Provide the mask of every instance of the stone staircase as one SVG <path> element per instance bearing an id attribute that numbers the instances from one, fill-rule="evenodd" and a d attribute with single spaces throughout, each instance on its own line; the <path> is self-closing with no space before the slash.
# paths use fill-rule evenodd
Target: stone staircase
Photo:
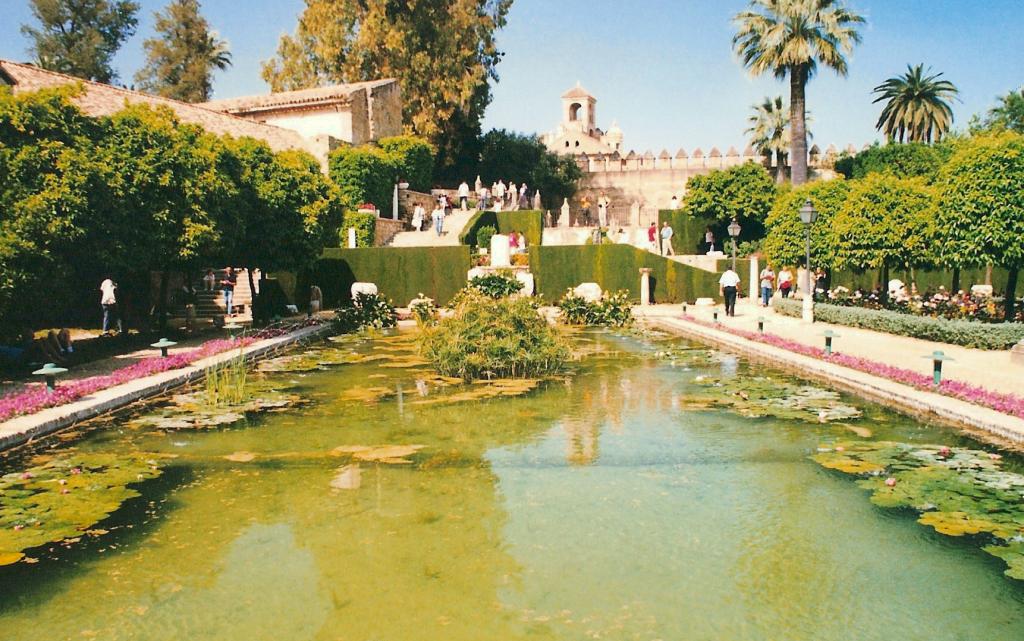
<path id="1" fill-rule="evenodd" d="M 226 270 L 215 270 L 214 274 L 218 283 L 213 291 L 206 291 L 202 280 L 195 284 L 197 297 L 196 312 L 197 318 L 211 318 L 224 316 L 226 312 L 226 304 L 223 293 L 218 284 L 226 275 Z M 246 313 L 251 313 L 252 293 L 250 288 L 247 270 L 236 270 L 237 279 L 233 299 L 233 304 L 237 315 L 239 306 L 244 306 Z M 260 274 L 257 270 L 254 274 L 254 282 L 259 283 Z"/>
<path id="2" fill-rule="evenodd" d="M 391 239 L 389 246 L 396 247 L 456 246 L 460 244 L 459 236 L 472 216 L 477 212 L 474 208 L 464 212 L 456 209 L 450 214 L 445 216 L 443 223 L 443 232 L 441 236 L 437 235 L 433 228 L 432 222 L 429 217 L 430 212 L 428 210 L 424 231 L 404 231 L 397 234 Z"/>

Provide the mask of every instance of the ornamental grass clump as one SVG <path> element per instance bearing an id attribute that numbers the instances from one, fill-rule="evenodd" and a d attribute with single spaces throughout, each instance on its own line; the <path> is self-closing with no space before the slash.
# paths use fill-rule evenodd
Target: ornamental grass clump
<path id="1" fill-rule="evenodd" d="M 357 293 L 351 304 L 338 308 L 334 322 L 335 329 L 340 333 L 352 333 L 367 328 L 381 329 L 394 327 L 397 323 L 397 314 L 395 309 L 388 300 L 379 294 Z"/>
<path id="2" fill-rule="evenodd" d="M 467 381 L 498 378 L 537 378 L 557 373 L 563 369 L 571 354 L 568 343 L 558 330 L 547 323 L 539 314 L 536 302 L 529 298 L 508 298 L 494 299 L 468 288 L 459 298 L 452 317 L 441 320 L 437 326 L 425 328 L 421 340 L 421 353 L 442 375 L 461 378 Z"/>
<path id="3" fill-rule="evenodd" d="M 564 297 L 558 304 L 561 312 L 560 317 L 561 322 L 569 325 L 626 327 L 632 324 L 633 320 L 628 290 L 621 290 L 613 294 L 604 293 L 599 301 L 589 301 L 569 289 Z"/>

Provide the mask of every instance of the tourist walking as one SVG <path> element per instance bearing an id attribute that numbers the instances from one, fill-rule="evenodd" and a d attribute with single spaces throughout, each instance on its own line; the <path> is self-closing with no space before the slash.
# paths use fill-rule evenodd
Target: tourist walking
<path id="1" fill-rule="evenodd" d="M 518 195 L 518 187 L 514 182 L 510 181 L 506 194 L 506 208 L 509 210 L 513 210 L 517 201 Z"/>
<path id="2" fill-rule="evenodd" d="M 785 265 L 778 274 L 778 287 L 783 298 L 788 298 L 792 289 L 793 281 L 793 274 Z"/>
<path id="3" fill-rule="evenodd" d="M 417 232 L 422 230 L 426 212 L 421 203 L 417 203 L 415 206 L 412 218 L 412 227 Z"/>
<path id="4" fill-rule="evenodd" d="M 468 210 L 469 186 L 465 181 L 462 181 L 458 188 L 458 194 L 460 210 L 464 212 Z"/>
<path id="5" fill-rule="evenodd" d="M 648 247 L 650 250 L 659 254 L 661 253 L 659 242 L 659 236 L 657 227 L 655 222 L 651 221 L 647 231 L 648 243 Z"/>
<path id="6" fill-rule="evenodd" d="M 583 221 L 583 226 L 590 226 L 591 222 L 590 203 L 588 197 L 584 196 L 581 200 L 581 209 Z"/>
<path id="7" fill-rule="evenodd" d="M 819 267 L 815 271 L 815 299 L 824 300 L 827 298 L 827 274 L 825 270 Z"/>
<path id="8" fill-rule="evenodd" d="M 105 335 L 109 333 L 115 323 L 120 334 L 122 327 L 119 313 L 117 309 L 117 299 L 116 295 L 117 285 L 112 279 L 108 277 L 102 281 L 99 288 L 101 292 L 102 324 L 102 333 Z"/>
<path id="9" fill-rule="evenodd" d="M 705 244 L 707 248 L 708 255 L 714 251 L 714 240 L 715 242 L 714 234 L 710 226 L 707 226 L 705 233 Z"/>
<path id="10" fill-rule="evenodd" d="M 597 202 L 598 210 L 599 226 L 603 228 L 607 226 L 608 218 L 608 209 L 610 201 L 604 192 L 602 192 Z"/>
<path id="11" fill-rule="evenodd" d="M 432 212 L 431 217 L 436 234 L 439 238 L 442 234 L 443 228 L 443 223 L 445 215 L 444 208 L 443 210 L 440 206 Z"/>
<path id="12" fill-rule="evenodd" d="M 662 253 L 664 256 L 675 255 L 671 240 L 674 233 L 673 229 L 668 223 L 668 221 L 664 221 L 661 233 Z"/>
<path id="13" fill-rule="evenodd" d="M 679 200 L 677 196 L 673 194 L 670 201 L 670 210 L 675 211 L 679 209 Z"/>
<path id="14" fill-rule="evenodd" d="M 500 201 L 500 202 L 504 203 L 505 198 L 506 194 L 506 187 L 503 181 L 499 179 L 492 189 L 492 192 L 495 198 L 496 203 Z"/>
<path id="15" fill-rule="evenodd" d="M 235 287 L 237 283 L 237 275 L 233 267 L 228 266 L 225 276 L 221 281 L 221 287 L 224 297 L 228 316 L 234 316 L 233 301 L 233 296 Z"/>
<path id="16" fill-rule="evenodd" d="M 735 309 L 738 287 L 741 281 L 737 273 L 730 267 L 721 275 L 719 283 L 720 285 L 720 293 L 724 298 L 725 310 L 726 316 L 735 316 Z"/>
<path id="17" fill-rule="evenodd" d="M 761 272 L 759 277 L 760 279 L 761 303 L 764 307 L 768 307 L 773 291 L 775 278 L 776 276 L 770 265 L 767 265 Z"/>

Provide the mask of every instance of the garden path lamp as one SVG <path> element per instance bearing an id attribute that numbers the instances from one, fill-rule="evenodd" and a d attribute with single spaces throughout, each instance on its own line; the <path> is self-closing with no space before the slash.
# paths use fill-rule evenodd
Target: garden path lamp
<path id="1" fill-rule="evenodd" d="M 56 377 L 67 372 L 68 369 L 60 367 L 53 363 L 46 363 L 42 368 L 33 372 L 33 375 L 44 377 L 46 388 L 48 393 L 54 392 L 56 385 Z"/>
<path id="2" fill-rule="evenodd" d="M 150 346 L 155 348 L 159 348 L 161 352 L 161 356 L 164 358 L 168 358 L 168 348 L 175 346 L 178 343 L 171 341 L 164 337 L 162 337 L 157 342 L 150 345 Z"/>
<path id="3" fill-rule="evenodd" d="M 940 385 L 941 379 L 942 363 L 945 361 L 951 361 L 956 360 L 951 357 L 945 355 L 943 351 L 939 350 L 935 350 L 933 353 L 923 357 L 932 359 L 933 363 L 933 385 L 937 387 Z"/>
<path id="4" fill-rule="evenodd" d="M 840 335 L 832 330 L 827 330 L 821 335 L 825 337 L 825 355 L 832 355 L 832 342 L 834 338 L 840 337 Z"/>
<path id="5" fill-rule="evenodd" d="M 763 316 L 759 316 L 757 319 L 758 332 L 762 334 L 764 333 L 764 325 L 767 321 Z"/>
<path id="6" fill-rule="evenodd" d="M 736 271 L 737 253 L 737 245 L 736 240 L 740 234 L 742 228 L 734 217 L 726 229 L 732 241 L 732 270 Z"/>
<path id="7" fill-rule="evenodd" d="M 817 220 L 818 214 L 810 199 L 807 199 L 799 212 L 801 221 L 805 229 L 806 257 L 805 272 L 805 295 L 803 300 L 802 313 L 802 320 L 809 323 L 813 321 L 813 303 L 810 264 L 810 230 L 813 223 Z"/>

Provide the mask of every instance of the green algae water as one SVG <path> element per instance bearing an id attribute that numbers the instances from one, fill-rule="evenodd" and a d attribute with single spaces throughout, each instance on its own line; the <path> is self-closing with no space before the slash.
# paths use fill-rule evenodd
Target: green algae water
<path id="1" fill-rule="evenodd" d="M 789 404 L 768 410 L 706 402 L 709 381 L 758 380 L 753 389 L 802 385 L 793 378 L 675 340 L 593 333 L 578 337 L 587 350 L 572 376 L 503 394 L 441 380 L 388 340 L 340 343 L 250 381 L 290 402 L 265 402 L 270 411 L 186 428 L 175 415 L 146 420 L 150 406 L 0 459 L 0 476 L 58 460 L 124 456 L 142 467 L 136 477 L 116 479 L 138 493 L 73 538 L 25 550 L 25 559 L 0 567 L 0 638 L 4 641 L 108 640 L 329 641 L 493 640 L 1013 640 L 1024 639 L 1024 583 L 1004 576 L 1005 564 L 968 537 L 948 537 L 916 522 L 916 513 L 875 507 L 853 477 L 824 467 L 811 457 L 840 443 L 885 441 L 983 448 L 960 437 L 846 396 L 832 401 L 816 421 L 800 417 Z M 1003 467 L 1020 472 L 1019 461 L 1006 460 Z"/>

